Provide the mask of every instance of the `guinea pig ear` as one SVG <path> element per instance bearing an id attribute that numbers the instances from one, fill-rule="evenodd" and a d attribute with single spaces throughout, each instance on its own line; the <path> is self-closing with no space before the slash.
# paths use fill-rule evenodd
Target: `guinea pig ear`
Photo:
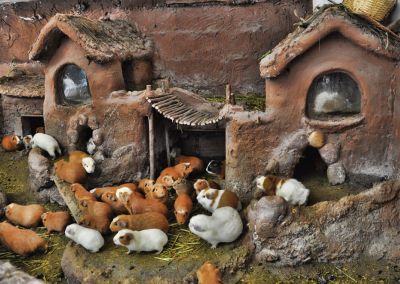
<path id="1" fill-rule="evenodd" d="M 84 207 L 88 207 L 87 201 L 85 200 L 81 200 L 80 203 L 81 206 Z"/>
<path id="2" fill-rule="evenodd" d="M 206 198 L 210 200 L 214 199 L 215 194 L 214 193 L 214 192 L 207 191 L 205 194 Z"/>
<path id="3" fill-rule="evenodd" d="M 191 163 L 184 163 L 185 169 L 188 169 L 191 165 Z"/>
<path id="4" fill-rule="evenodd" d="M 125 228 L 127 228 L 128 224 L 126 221 L 118 221 L 117 224 L 117 226 Z"/>
<path id="5" fill-rule="evenodd" d="M 128 233 L 126 234 L 125 235 L 125 236 L 128 242 L 129 241 L 134 239 L 134 235 L 132 233 Z"/>

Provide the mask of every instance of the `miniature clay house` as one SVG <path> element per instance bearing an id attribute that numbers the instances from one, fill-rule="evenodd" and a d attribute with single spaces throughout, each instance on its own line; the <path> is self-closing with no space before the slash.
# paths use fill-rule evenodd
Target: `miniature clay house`
<path id="1" fill-rule="evenodd" d="M 77 16 L 57 14 L 42 29 L 29 54 L 31 60 L 39 60 L 45 64 L 45 96 L 43 109 L 46 132 L 55 137 L 64 148 L 85 150 L 87 141 L 92 138 L 96 146 L 95 157 L 99 166 L 93 177 L 98 183 L 123 181 L 137 178 L 146 171 L 148 149 L 146 132 L 147 127 L 145 118 L 149 108 L 145 103 L 145 97 L 126 91 L 143 89 L 152 79 L 152 46 L 150 41 L 141 35 L 132 25 L 125 21 L 93 20 Z"/>
<path id="2" fill-rule="evenodd" d="M 3 125 L 3 130 L 4 134 L 14 133 L 21 136 L 23 135 L 34 134 L 37 128 L 44 126 L 43 118 L 44 80 L 43 76 L 39 75 L 29 75 L 20 73 L 15 76 L 1 78 L 0 84 L 0 125 Z"/>
<path id="3" fill-rule="evenodd" d="M 333 184 L 343 183 L 346 177 L 349 181 L 361 182 L 368 185 L 377 180 L 399 178 L 400 174 L 399 153 L 399 119 L 400 71 L 399 67 L 400 53 L 400 39 L 397 35 L 382 27 L 354 15 L 349 14 L 341 8 L 331 7 L 313 17 L 310 21 L 290 34 L 261 60 L 260 66 L 261 76 L 265 78 L 266 90 L 266 114 L 250 114 L 245 118 L 239 114 L 228 124 L 228 132 L 234 134 L 228 136 L 227 164 L 236 165 L 240 162 L 238 166 L 227 168 L 227 179 L 231 179 L 230 186 L 240 191 L 241 187 L 252 188 L 254 177 L 258 174 L 275 173 L 287 176 L 293 176 L 296 166 L 311 147 L 308 139 L 311 132 L 322 131 L 323 148 L 314 149 L 326 164 L 329 181 Z M 246 174 L 243 167 L 255 169 L 251 174 Z"/>

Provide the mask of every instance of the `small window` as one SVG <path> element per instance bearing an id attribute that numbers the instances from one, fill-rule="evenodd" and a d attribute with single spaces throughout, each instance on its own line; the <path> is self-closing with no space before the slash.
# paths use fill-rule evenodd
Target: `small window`
<path id="1" fill-rule="evenodd" d="M 83 104 L 89 103 L 91 99 L 88 82 L 85 72 L 77 66 L 73 64 L 69 64 L 64 66 L 60 72 L 58 78 L 58 86 L 59 102 L 62 104 L 70 104 L 74 105 Z"/>
<path id="2" fill-rule="evenodd" d="M 360 113 L 361 109 L 361 92 L 356 82 L 348 75 L 342 72 L 336 72 L 323 75 L 314 80 L 309 91 L 307 102 L 307 116 L 313 119 L 326 120 L 356 115 Z"/>

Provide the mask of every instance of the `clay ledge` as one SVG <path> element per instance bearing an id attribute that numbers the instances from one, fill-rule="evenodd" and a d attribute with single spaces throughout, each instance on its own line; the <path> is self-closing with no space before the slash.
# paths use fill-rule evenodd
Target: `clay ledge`
<path id="1" fill-rule="evenodd" d="M 356 126 L 360 124 L 364 121 L 364 116 L 360 115 L 355 115 L 357 116 L 354 116 L 338 120 L 324 121 L 312 119 L 305 117 L 303 118 L 303 122 L 309 126 L 335 132 L 350 128 Z"/>

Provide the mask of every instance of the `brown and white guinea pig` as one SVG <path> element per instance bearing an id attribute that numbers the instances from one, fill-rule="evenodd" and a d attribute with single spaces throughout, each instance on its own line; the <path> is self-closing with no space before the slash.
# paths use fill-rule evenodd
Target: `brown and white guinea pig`
<path id="1" fill-rule="evenodd" d="M 24 136 L 22 140 L 23 140 L 24 148 L 26 149 L 30 149 L 32 148 L 32 144 L 31 142 L 33 137 L 31 136 L 33 135 L 27 135 L 25 136 Z"/>
<path id="2" fill-rule="evenodd" d="M 201 284 L 222 284 L 220 272 L 220 270 L 214 265 L 209 261 L 207 261 L 197 270 L 196 275 L 197 273 L 198 283 Z"/>
<path id="3" fill-rule="evenodd" d="M 14 224 L 29 228 L 36 227 L 40 224 L 41 220 L 41 215 L 45 212 L 45 208 L 42 206 L 37 204 L 25 205 L 21 205 L 14 203 L 10 203 L 12 204 L 7 205 L 5 211 L 6 218 Z"/>
<path id="4" fill-rule="evenodd" d="M 193 173 L 197 173 L 198 174 L 204 172 L 205 168 L 204 166 L 204 162 L 199 158 L 194 156 L 188 156 L 180 155 L 182 156 L 177 156 L 175 159 L 175 165 L 182 163 L 190 163 L 191 166 L 193 170 Z"/>
<path id="5" fill-rule="evenodd" d="M 86 199 L 79 201 L 79 207 L 82 211 L 84 218 L 80 220 L 79 225 L 97 230 L 102 234 L 108 234 L 112 215 L 112 209 L 108 204 L 101 202 L 90 200 L 84 200 Z"/>
<path id="6" fill-rule="evenodd" d="M 149 199 L 153 199 L 165 204 L 167 203 L 169 195 L 168 189 L 163 185 L 160 183 L 155 183 L 146 194 L 146 198 Z"/>
<path id="7" fill-rule="evenodd" d="M 164 175 L 164 176 L 157 178 L 156 183 L 160 183 L 164 185 L 168 190 L 171 190 L 173 187 L 174 182 L 178 180 L 179 179 L 174 178 L 170 175 Z"/>
<path id="8" fill-rule="evenodd" d="M 188 194 L 184 193 L 180 193 L 177 197 L 174 203 L 174 213 L 178 224 L 185 224 L 187 221 L 193 208 L 193 203 L 191 198 Z"/>
<path id="9" fill-rule="evenodd" d="M 174 182 L 172 186 L 178 196 L 179 194 L 185 193 L 191 196 L 193 192 L 193 184 L 189 181 L 188 180 L 183 178 L 180 178 L 175 181 Z"/>
<path id="10" fill-rule="evenodd" d="M 96 200 L 95 196 L 84 188 L 81 184 L 77 183 L 73 183 L 71 186 L 71 191 L 74 192 L 75 198 L 79 201 L 84 199 L 87 200 L 91 200 L 96 201 Z"/>
<path id="11" fill-rule="evenodd" d="M 139 190 L 140 190 L 145 194 L 152 189 L 152 188 L 155 183 L 156 182 L 152 179 L 151 179 L 143 178 L 145 179 L 141 179 L 138 186 Z"/>
<path id="12" fill-rule="evenodd" d="M 169 224 L 167 219 L 164 215 L 157 212 L 149 212 L 140 214 L 132 215 L 119 215 L 113 219 L 110 225 L 110 229 L 113 233 L 123 229 L 128 229 L 136 231 L 140 231 L 146 229 L 156 228 L 161 230 L 167 233 L 169 228 Z"/>
<path id="13" fill-rule="evenodd" d="M 238 210 L 242 209 L 241 203 L 237 195 L 231 191 L 225 190 L 219 190 L 210 188 L 201 191 L 197 196 L 198 201 L 204 208 L 210 212 L 214 212 L 218 208 L 220 208 L 228 206 Z"/>
<path id="14" fill-rule="evenodd" d="M 168 187 L 168 186 L 164 184 L 163 177 L 167 175 L 172 176 L 173 180 L 177 180 L 179 178 L 186 178 L 191 172 L 192 174 L 193 169 L 190 163 L 181 163 L 171 167 L 165 168 L 160 174 L 156 181 L 157 183 L 161 183 Z"/>
<path id="15" fill-rule="evenodd" d="M 72 163 L 80 163 L 88 174 L 90 174 L 94 172 L 95 170 L 95 163 L 94 159 L 90 157 L 90 155 L 82 151 L 73 151 L 71 152 L 70 152 L 68 157 L 68 161 Z"/>
<path id="16" fill-rule="evenodd" d="M 83 167 L 81 163 L 73 162 L 69 162 L 62 160 L 58 160 L 54 165 L 56 175 L 57 175 L 60 179 L 70 183 L 81 183 L 81 184 L 85 182 L 87 178 L 87 173 Z"/>
<path id="17" fill-rule="evenodd" d="M 212 175 L 217 176 L 222 179 L 225 179 L 225 160 L 221 161 L 215 160 L 211 160 L 208 164 L 206 168 L 206 172 Z"/>
<path id="18" fill-rule="evenodd" d="M 122 202 L 117 199 L 116 194 L 115 192 L 104 192 L 101 197 L 101 201 L 108 204 L 111 208 L 113 212 L 117 215 L 122 214 L 126 214 L 130 213 L 128 211 Z"/>
<path id="19" fill-rule="evenodd" d="M 67 225 L 71 223 L 71 217 L 68 211 L 59 211 L 57 212 L 47 212 L 42 214 L 41 217 L 42 221 L 44 225 L 47 229 L 47 233 L 50 233 L 54 231 L 63 233 L 64 232 Z"/>
<path id="20" fill-rule="evenodd" d="M 220 185 L 212 180 L 208 181 L 204 179 L 197 179 L 197 180 L 194 184 L 194 188 L 196 192 L 196 195 L 198 195 L 202 190 L 212 188 L 217 189 L 221 189 Z"/>
<path id="21" fill-rule="evenodd" d="M 25 229 L 20 229 L 6 222 L 2 222 L 0 225 L 0 240 L 4 245 L 17 254 L 26 256 L 31 254 L 39 250 L 46 251 L 48 247 L 47 241 L 37 235 L 34 231 Z"/>
<path id="22" fill-rule="evenodd" d="M 1 144 L 3 149 L 6 151 L 10 152 L 12 151 L 16 151 L 21 148 L 22 144 L 22 140 L 16 135 L 5 135 L 2 140 Z"/>
<path id="23" fill-rule="evenodd" d="M 45 133 L 45 127 L 44 126 L 42 127 L 37 127 L 35 131 L 35 133 Z"/>
<path id="24" fill-rule="evenodd" d="M 157 212 L 167 217 L 168 215 L 168 208 L 162 203 L 156 200 L 150 199 L 145 199 L 141 197 L 127 187 L 119 188 L 116 193 L 118 200 L 120 200 L 128 210 L 130 214 L 138 214 L 148 212 Z"/>
<path id="25" fill-rule="evenodd" d="M 137 185 L 133 183 L 127 183 L 116 186 L 111 186 L 105 187 L 95 188 L 89 191 L 98 199 L 101 199 L 101 197 L 104 193 L 109 192 L 116 193 L 117 190 L 122 187 L 127 187 L 133 191 L 137 191 Z"/>

